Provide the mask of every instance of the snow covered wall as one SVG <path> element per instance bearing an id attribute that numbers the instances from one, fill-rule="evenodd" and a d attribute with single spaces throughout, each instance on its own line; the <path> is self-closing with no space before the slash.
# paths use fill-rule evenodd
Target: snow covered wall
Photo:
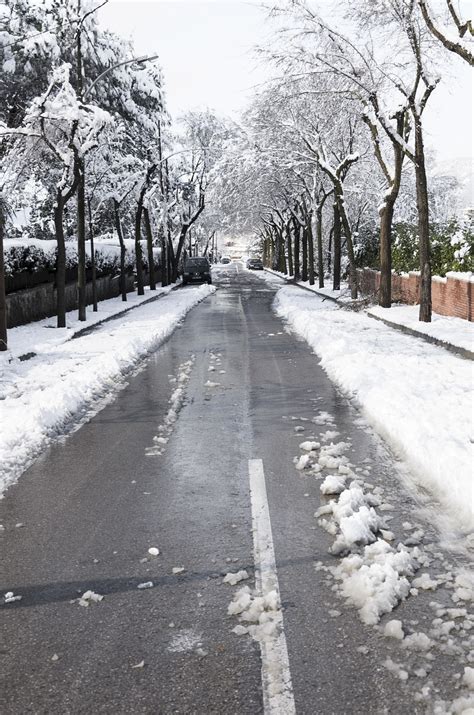
<path id="1" fill-rule="evenodd" d="M 404 335 L 362 314 L 342 310 L 315 296 L 304 294 L 296 287 L 284 287 L 277 294 L 274 305 L 276 312 L 288 321 L 291 327 L 307 341 L 321 359 L 321 364 L 333 381 L 347 394 L 355 398 L 360 405 L 366 418 L 408 464 L 415 479 L 443 503 L 459 525 L 468 529 L 474 527 L 474 498 L 472 414 L 472 363 L 413 337 Z"/>

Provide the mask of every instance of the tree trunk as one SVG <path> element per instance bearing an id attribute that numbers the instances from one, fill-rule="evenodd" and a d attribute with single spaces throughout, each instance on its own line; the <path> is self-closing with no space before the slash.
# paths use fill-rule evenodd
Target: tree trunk
<path id="1" fill-rule="evenodd" d="M 349 262 L 349 271 L 351 291 L 351 298 L 355 300 L 358 296 L 357 273 L 350 225 L 347 216 L 343 202 L 340 198 L 342 195 L 342 187 L 339 194 L 337 188 L 336 191 L 339 213 L 341 219 L 342 225 L 346 239 L 346 244 Z"/>
<path id="2" fill-rule="evenodd" d="M 382 210 L 380 218 L 380 245 L 379 249 L 380 271 L 379 305 L 386 308 L 391 308 L 391 234 L 395 200 L 387 198 L 384 208 Z"/>
<path id="3" fill-rule="evenodd" d="M 119 203 L 115 198 L 113 201 L 114 211 L 115 225 L 120 245 L 120 288 L 123 303 L 127 301 L 126 276 L 125 263 L 126 249 L 123 237 L 119 211 Z"/>
<path id="4" fill-rule="evenodd" d="M 301 279 L 300 266 L 300 227 L 299 223 L 296 218 L 293 219 L 294 239 L 294 274 L 295 282 L 297 282 Z"/>
<path id="5" fill-rule="evenodd" d="M 4 257 L 4 241 L 5 219 L 3 208 L 0 203 L 0 351 L 5 351 L 8 349 L 7 332 L 6 298 L 5 276 Z"/>
<path id="6" fill-rule="evenodd" d="M 318 261 L 318 282 L 319 288 L 324 288 L 324 267 L 323 254 L 322 231 L 322 213 L 323 209 L 322 205 L 318 207 L 316 214 L 317 247 Z"/>
<path id="7" fill-rule="evenodd" d="M 288 271 L 290 276 L 294 276 L 293 255 L 292 246 L 291 225 L 289 220 L 286 225 L 287 250 L 288 256 Z"/>
<path id="8" fill-rule="evenodd" d="M 307 283 L 308 277 L 308 230 L 306 225 L 302 229 L 302 281 Z"/>
<path id="9" fill-rule="evenodd" d="M 432 305 L 431 300 L 431 267 L 429 221 L 429 207 L 428 192 L 423 141 L 421 119 L 415 115 L 415 166 L 417 201 L 418 219 L 419 246 L 421 279 L 419 320 L 423 322 L 431 322 Z"/>
<path id="10" fill-rule="evenodd" d="M 89 228 L 90 239 L 91 257 L 92 279 L 92 294 L 93 312 L 98 312 L 97 287 L 96 262 L 95 254 L 94 239 L 92 216 L 90 197 L 88 200 Z"/>
<path id="11" fill-rule="evenodd" d="M 144 286 L 143 267 L 142 258 L 141 235 L 141 228 L 143 205 L 141 199 L 138 204 L 135 216 L 135 244 L 136 264 L 137 286 L 137 295 L 144 295 Z"/>
<path id="12" fill-rule="evenodd" d="M 399 194 L 404 156 L 403 150 L 398 142 L 392 140 L 395 164 L 395 168 L 392 185 L 389 193 L 385 199 L 385 205 L 381 212 L 380 221 L 380 247 L 379 254 L 381 275 L 380 280 L 379 305 L 386 308 L 390 308 L 392 298 L 391 294 L 392 274 L 392 254 L 391 239 L 394 208 L 396 202 Z M 405 113 L 400 112 L 397 117 L 397 133 L 402 137 L 404 133 Z M 378 151 L 378 143 L 377 147 L 376 156 Z"/>
<path id="13" fill-rule="evenodd" d="M 154 265 L 153 242 L 151 223 L 148 208 L 145 208 L 144 211 L 145 227 L 147 239 L 148 262 L 149 266 L 149 282 L 150 290 L 156 290 L 155 268 Z"/>
<path id="14" fill-rule="evenodd" d="M 86 259 L 85 236 L 85 187 L 84 164 L 83 158 L 77 158 L 79 181 L 77 189 L 77 230 L 78 252 L 78 273 L 77 284 L 78 306 L 78 318 L 81 322 L 86 320 Z"/>
<path id="15" fill-rule="evenodd" d="M 312 216 L 311 212 L 308 216 L 307 234 L 308 250 L 308 279 L 310 285 L 314 285 L 315 281 L 314 249 L 314 242 L 312 226 Z"/>
<path id="16" fill-rule="evenodd" d="M 340 290 L 341 266 L 341 222 L 338 204 L 334 202 L 333 236 L 333 253 L 334 257 L 333 262 L 333 290 Z"/>
<path id="17" fill-rule="evenodd" d="M 168 266 L 167 245 L 165 231 L 162 225 L 160 228 L 160 244 L 161 250 L 160 263 L 161 283 L 162 287 L 168 286 Z"/>
<path id="18" fill-rule="evenodd" d="M 56 239 L 57 243 L 56 280 L 57 318 L 57 328 L 66 328 L 65 280 L 66 282 L 66 254 L 64 233 L 63 220 L 63 215 L 65 202 L 60 189 L 58 189 L 56 199 L 56 204 L 54 208 L 54 218 Z"/>
<path id="19" fill-rule="evenodd" d="M 351 229 L 345 208 L 342 183 L 339 181 L 334 185 L 335 195 L 339 218 L 340 223 L 342 226 L 346 240 L 346 245 L 349 263 L 349 271 L 351 290 L 351 298 L 356 299 L 358 294 L 357 275 Z"/>

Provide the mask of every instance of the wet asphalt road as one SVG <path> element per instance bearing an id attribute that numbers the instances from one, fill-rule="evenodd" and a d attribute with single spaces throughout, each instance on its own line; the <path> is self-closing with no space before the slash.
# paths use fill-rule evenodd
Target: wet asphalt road
<path id="1" fill-rule="evenodd" d="M 169 341 L 139 367 L 113 401 L 87 422 L 49 449 L 9 490 L 0 507 L 2 554 L 2 590 L 22 594 L 22 601 L 2 607 L 0 712 L 4 715 L 30 713 L 263 713 L 259 646 L 248 637 L 231 633 L 238 620 L 226 614 L 235 589 L 221 582 L 224 573 L 244 568 L 253 574 L 251 519 L 248 479 L 248 459 L 263 459 L 291 672 L 297 713 L 422 713 L 426 709 L 413 703 L 413 687 L 405 687 L 380 663 L 388 657 L 398 658 L 393 645 L 373 628 L 362 625 L 354 608 L 345 608 L 315 564 L 332 560 L 327 551 L 333 539 L 315 524 L 314 513 L 320 503 L 319 482 L 296 472 L 293 462 L 302 436 L 293 430 L 322 409 L 332 414 L 341 438 L 352 442 L 351 463 L 371 465 L 374 484 L 383 483 L 390 501 L 398 506 L 391 527 L 395 529 L 417 506 L 415 497 L 402 490 L 394 461 L 380 440 L 363 423 L 355 408 L 334 387 L 305 343 L 290 334 L 270 310 L 275 288 L 234 264 L 216 275 L 217 293 L 193 309 Z M 192 360 L 185 401 L 161 456 L 153 453 L 154 439 L 165 419 L 181 365 Z M 398 617 L 418 623 L 428 607 L 424 601 L 402 604 Z M 433 664 L 439 686 L 453 678 L 449 659 Z M 81 608 L 76 598 L 89 589 L 104 596 L 103 601 Z M 161 549 L 158 557 L 147 555 L 151 546 Z M 152 580 L 153 588 L 137 589 L 138 585 Z M 338 618 L 329 617 L 330 608 L 342 611 Z M 356 649 L 362 645 L 368 649 L 364 656 Z M 209 379 L 220 385 L 205 387 Z M 173 575 L 176 566 L 186 570 Z M 308 426 L 303 438 L 313 434 Z"/>

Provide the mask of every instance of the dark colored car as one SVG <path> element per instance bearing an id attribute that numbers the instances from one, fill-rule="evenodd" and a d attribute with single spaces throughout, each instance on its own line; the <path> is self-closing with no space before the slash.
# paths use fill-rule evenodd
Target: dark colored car
<path id="1" fill-rule="evenodd" d="M 221 264 L 229 264 L 231 263 L 231 259 L 229 257 L 225 256 L 224 255 L 221 259 Z"/>
<path id="2" fill-rule="evenodd" d="M 202 282 L 212 283 L 211 270 L 210 264 L 207 258 L 201 257 L 194 257 L 186 259 L 184 264 L 182 282 L 185 286 L 187 283 Z"/>
<path id="3" fill-rule="evenodd" d="M 263 263 L 261 259 L 248 259 L 246 265 L 248 269 L 257 270 L 263 270 Z"/>

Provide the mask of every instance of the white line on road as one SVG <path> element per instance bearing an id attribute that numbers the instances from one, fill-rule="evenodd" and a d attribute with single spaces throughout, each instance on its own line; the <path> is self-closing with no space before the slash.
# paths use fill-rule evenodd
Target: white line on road
<path id="1" fill-rule="evenodd" d="M 249 475 L 253 530 L 254 558 L 256 570 L 256 587 L 261 596 L 275 591 L 277 595 L 277 610 L 275 621 L 277 628 L 276 635 L 267 641 L 260 641 L 262 664 L 262 680 L 264 709 L 265 715 L 292 715 L 296 712 L 293 694 L 287 647 L 283 624 L 283 616 L 273 543 L 270 515 L 269 511 L 262 459 L 249 460 Z"/>

